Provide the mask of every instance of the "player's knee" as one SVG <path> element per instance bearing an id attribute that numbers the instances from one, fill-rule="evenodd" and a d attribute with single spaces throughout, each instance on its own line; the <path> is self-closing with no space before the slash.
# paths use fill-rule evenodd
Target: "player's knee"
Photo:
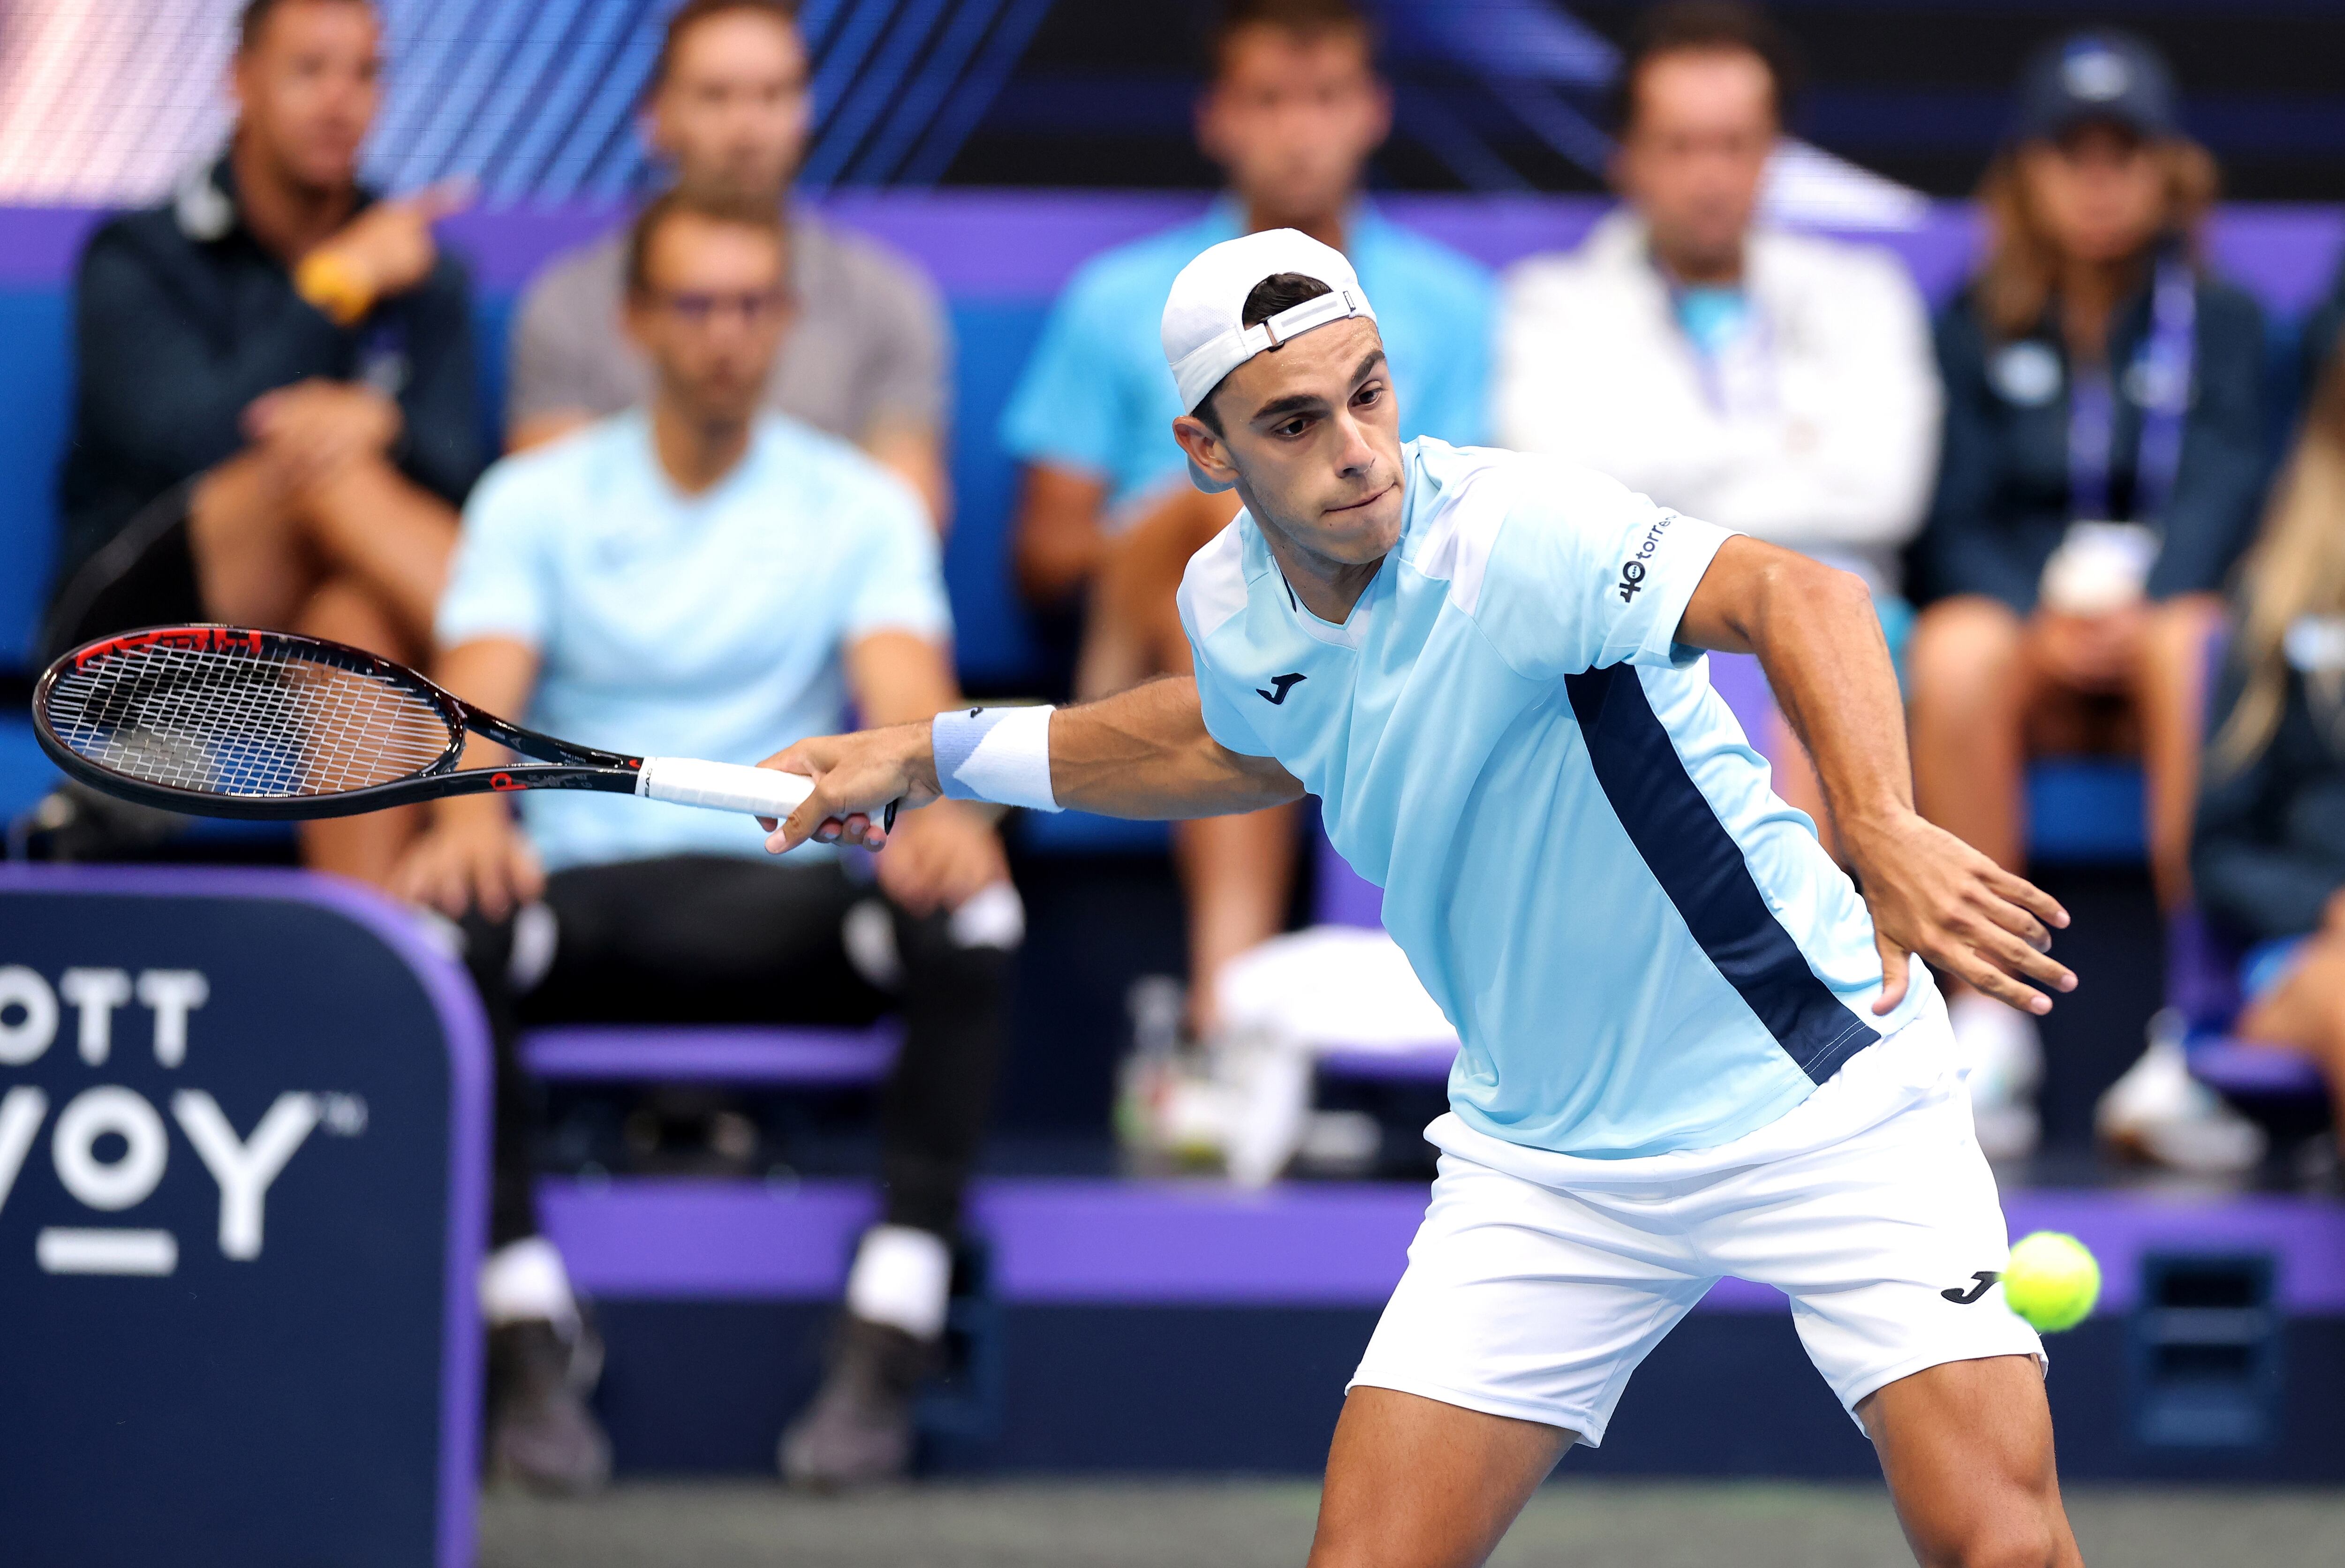
<path id="1" fill-rule="evenodd" d="M 2053 1517 L 2046 1511 L 2031 1503 L 2003 1510 L 1921 1554 L 1928 1568 L 2057 1568 L 2061 1534 Z"/>

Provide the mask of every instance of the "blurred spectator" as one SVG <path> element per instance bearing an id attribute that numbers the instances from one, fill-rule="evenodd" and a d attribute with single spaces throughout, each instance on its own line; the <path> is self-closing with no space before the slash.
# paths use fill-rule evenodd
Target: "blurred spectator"
<path id="1" fill-rule="evenodd" d="M 2248 1005 L 2235 1028 L 2239 1037 L 2303 1050 L 2320 1063 L 2338 1107 L 2337 1130 L 2345 1139 L 2345 354 L 2332 349 L 2289 464 L 2277 487 L 2264 530 L 2244 570 L 2238 631 L 2219 693 L 2204 793 L 2198 808 L 2193 863 L 2196 898 L 2213 924 L 2249 950 L 2240 974 Z"/>
<path id="2" fill-rule="evenodd" d="M 2189 818 L 2201 730 L 2203 637 L 2222 612 L 2218 592 L 2249 533 L 2266 478 L 2263 321 L 2252 299 L 2206 275 L 2196 256 L 2197 228 L 2216 191 L 2210 156 L 2178 134 L 2168 68 L 2147 46 L 2123 33 L 2085 33 L 2053 45 L 2026 66 L 2011 138 L 1982 182 L 1992 241 L 1982 272 L 1940 319 L 1937 344 L 1947 399 L 1941 477 L 1914 564 L 1932 602 L 1915 628 L 1908 660 L 1918 804 L 1924 814 L 2015 871 L 2025 861 L 2024 764 L 2031 754 L 2090 752 L 2139 754 L 2149 776 L 2149 841 L 2161 899 L 2170 908 L 2187 895 Z M 1972 1054 L 1983 1126 L 1998 1082 L 2025 1083 L 2036 1055 L 2033 1020 L 1966 992 L 1952 998 L 1957 1033 Z"/>
<path id="3" fill-rule="evenodd" d="M 1902 265 L 1885 251 L 1780 231 L 1757 221 L 1760 195 L 1793 84 L 1786 42 L 1763 14 L 1731 0 L 1690 0 L 1649 12 L 1628 42 L 1617 80 L 1619 143 L 1613 175 L 1627 206 L 1605 218 L 1575 254 L 1533 258 L 1510 270 L 1503 300 L 1494 416 L 1501 446 L 1569 455 L 1680 511 L 1806 552 L 1864 578 L 1897 648 L 1912 617 L 1902 599 L 1898 553 L 1920 526 L 1935 460 L 1940 401 L 1924 304 Z M 1820 791 L 1790 726 L 1778 719 L 1768 749 L 1779 760 L 1778 788 L 1829 830 Z"/>
<path id="4" fill-rule="evenodd" d="M 1250 231 L 1291 226 L 1345 250 L 1375 301 L 1401 403 L 1405 438 L 1426 432 L 1462 445 L 1484 441 L 1492 287 L 1477 264 L 1386 220 L 1362 195 L 1367 162 L 1390 131 L 1390 94 L 1376 70 L 1373 25 L 1350 0 L 1227 0 L 1210 35 L 1212 77 L 1196 108 L 1200 148 L 1229 175 L 1230 188 L 1202 218 L 1092 258 L 1067 286 L 1003 417 L 1002 440 L 1025 467 L 1015 541 L 1019 579 L 1036 604 L 1064 609 L 1078 604 L 1125 541 L 1134 551 L 1118 568 L 1117 611 L 1091 614 L 1079 673 L 1079 694 L 1099 694 L 1164 670 L 1186 670 L 1186 643 L 1168 619 L 1182 565 L 1235 513 L 1236 499 L 1193 493 L 1170 426 L 1183 410 L 1157 336 L 1164 299 L 1176 272 L 1204 248 Z M 1189 895 L 1194 1018 L 1211 1024 L 1210 977 L 1222 961 L 1282 929 L 1293 877 L 1294 812 L 1178 824 L 1174 834 Z"/>
<path id="5" fill-rule="evenodd" d="M 560 1257 L 537 1234 L 530 1175 L 534 1099 L 514 1047 L 516 1024 L 552 1019 L 844 1023 L 901 1007 L 908 1036 L 882 1105 L 884 1216 L 859 1248 L 827 1382 L 784 1442 L 780 1462 L 792 1478 L 836 1484 L 900 1473 L 909 1456 L 910 1393 L 939 1341 L 962 1189 L 992 1098 L 1006 971 L 1024 918 L 989 822 L 952 803 L 907 816 L 876 862 L 877 887 L 822 845 L 769 862 L 755 825 L 736 816 L 580 793 L 540 792 L 523 800 L 520 829 L 498 796 L 444 801 L 401 872 L 401 892 L 467 919 L 466 951 L 500 1046 L 496 1191 L 482 1298 L 492 1328 L 492 1463 L 548 1488 L 594 1485 L 608 1454 L 568 1373 L 582 1334 Z M 650 402 L 495 466 L 473 497 L 438 625 L 444 683 L 468 699 L 588 744 L 748 764 L 797 739 L 840 728 L 851 700 L 867 723 L 920 719 L 958 702 L 947 652 L 950 625 L 935 537 L 909 488 L 846 442 L 759 407 L 776 353 L 793 320 L 786 230 L 771 203 L 724 205 L 687 187 L 655 201 L 635 224 L 624 260 L 629 334 L 654 370 Z"/>
<path id="6" fill-rule="evenodd" d="M 1494 409 L 1500 445 L 1566 454 L 1682 511 L 1805 552 L 1859 573 L 1880 597 L 1899 591 L 1898 551 L 1920 526 L 1935 457 L 1940 403 L 1924 303 L 1901 264 L 1883 250 L 1779 231 L 1757 220 L 1758 199 L 1791 84 L 1781 35 L 1761 14 L 1741 5 L 1698 0 L 1650 12 L 1628 44 L 1619 79 L 1619 138 L 1613 176 L 1627 205 L 1602 220 L 1578 252 L 1520 262 L 1506 278 Z M 1576 367 L 1568 378 L 1539 370 L 1561 360 Z"/>
<path id="7" fill-rule="evenodd" d="M 77 403 L 61 486 L 66 539 L 47 636 L 54 651 L 112 631 L 176 621 L 216 621 L 300 630 L 414 662 L 422 656 L 456 531 L 455 511 L 480 469 L 467 284 L 461 268 L 436 249 L 429 225 L 454 204 L 444 189 L 384 201 L 355 183 L 358 154 L 379 105 L 379 19 L 365 0 L 248 0 L 230 79 L 238 116 L 227 155 L 190 176 L 169 206 L 117 217 L 97 230 L 83 254 L 76 284 Z M 302 825 L 310 864 L 378 882 L 387 876 L 416 819 L 407 810 Z"/>
<path id="8" fill-rule="evenodd" d="M 2305 319 L 2300 339 L 2299 392 L 2309 406 L 2335 351 L 2345 339 L 2345 265 L 2341 265 L 2326 298 L 2315 306 Z"/>
<path id="9" fill-rule="evenodd" d="M 835 228 L 789 199 L 788 188 L 802 161 L 813 111 L 807 55 L 794 0 L 688 0 L 670 19 L 650 84 L 645 125 L 653 148 L 672 164 L 676 184 L 703 197 L 763 204 L 781 213 L 790 230 L 795 324 L 765 392 L 770 408 L 857 444 L 911 485 L 941 527 L 950 506 L 944 443 L 948 418 L 949 330 L 937 292 L 914 264 L 869 239 Z M 516 451 L 643 400 L 651 371 L 622 329 L 624 234 L 615 234 L 553 262 L 529 288 L 519 309 L 512 351 L 506 430 Z"/>

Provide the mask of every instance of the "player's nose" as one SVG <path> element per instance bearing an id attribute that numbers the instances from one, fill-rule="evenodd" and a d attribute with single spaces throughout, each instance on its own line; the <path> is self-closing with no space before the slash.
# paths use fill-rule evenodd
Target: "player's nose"
<path id="1" fill-rule="evenodd" d="M 1378 456 L 1377 450 L 1367 440 L 1362 423 L 1347 410 L 1337 415 L 1335 425 L 1342 439 L 1342 444 L 1336 457 L 1339 471 L 1348 477 L 1366 474 L 1375 468 Z"/>

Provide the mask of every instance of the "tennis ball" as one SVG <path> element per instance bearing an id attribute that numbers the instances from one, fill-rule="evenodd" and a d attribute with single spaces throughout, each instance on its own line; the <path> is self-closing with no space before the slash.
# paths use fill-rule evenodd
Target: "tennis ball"
<path id="1" fill-rule="evenodd" d="M 2005 1299 L 2011 1309 L 2039 1331 L 2052 1332 L 2070 1330 L 2089 1315 L 2098 1298 L 2101 1282 L 2100 1268 L 2092 1253 L 2072 1234 L 2037 1230 L 2013 1245 L 2004 1281 Z"/>

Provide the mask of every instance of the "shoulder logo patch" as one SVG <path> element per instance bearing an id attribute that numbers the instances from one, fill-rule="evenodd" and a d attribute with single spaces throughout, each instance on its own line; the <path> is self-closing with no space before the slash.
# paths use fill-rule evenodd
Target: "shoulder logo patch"
<path id="1" fill-rule="evenodd" d="M 1622 565 L 1620 581 L 1616 586 L 1622 603 L 1629 603 L 1643 586 L 1648 573 L 1647 563 L 1656 551 L 1664 531 L 1679 516 L 1674 511 L 1662 511 L 1649 528 L 1637 551 Z"/>
<path id="2" fill-rule="evenodd" d="M 1282 705 L 1293 687 L 1307 678 L 1304 673 L 1295 673 L 1277 675 L 1272 678 L 1273 690 L 1256 689 L 1258 694 L 1274 705 Z"/>

